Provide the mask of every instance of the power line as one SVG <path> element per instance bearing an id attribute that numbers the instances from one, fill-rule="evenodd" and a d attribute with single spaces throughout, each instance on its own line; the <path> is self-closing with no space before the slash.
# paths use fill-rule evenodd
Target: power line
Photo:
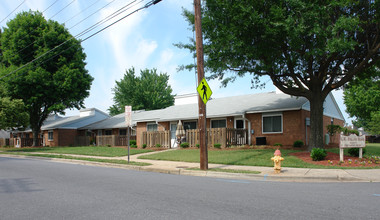
<path id="1" fill-rule="evenodd" d="M 75 3 L 73 2 L 77 0 L 72 0 L 71 2 L 59 11 L 51 17 L 48 19 L 51 19 L 60 13 L 68 7 L 73 3 Z"/>
<path id="2" fill-rule="evenodd" d="M 99 9 L 89 16 L 82 20 L 78 23 L 75 26 L 80 23 L 87 19 L 94 14 L 98 12 L 116 0 L 113 0 L 101 8 Z M 38 41 L 38 40 L 42 38 L 42 35 L 41 37 L 35 40 L 23 48 L 16 52 L 16 54 L 18 54 L 20 53 L 30 46 Z M 57 13 L 53 16 L 53 17 L 58 14 L 63 11 L 63 9 L 68 7 L 73 1 L 71 3 L 67 5 Z M 24 58 L 26 58 L 35 52 L 33 51 L 22 57 Z M 57 0 L 52 4 L 48 7 L 48 8 L 43 11 L 45 12 L 47 10 L 59 0 Z M 32 31 L 29 32 L 29 33 L 24 36 L 21 40 L 25 39 Z M 71 27 L 67 30 L 69 30 L 74 27 Z M 52 17 L 51 18 L 48 19 L 51 19 Z"/>
<path id="3" fill-rule="evenodd" d="M 57 0 L 54 2 L 43 11 L 42 13 L 46 12 L 46 11 L 52 7 L 55 3 L 59 1 L 60 0 Z"/>
<path id="4" fill-rule="evenodd" d="M 144 6 L 137 9 L 123 17 L 109 25 L 93 34 L 86 38 L 82 40 L 79 41 L 82 42 L 83 42 L 96 35 L 112 26 L 128 17 L 133 14 L 139 11 L 147 8 L 160 2 L 162 0 L 153 0 L 144 5 Z M 76 37 L 71 37 L 71 38 L 60 44 L 56 46 L 52 49 L 46 52 L 29 62 L 20 67 L 13 71 L 1 77 L 0 76 L 0 80 L 13 74 L 18 71 L 35 62 L 45 56 L 49 53 L 57 49 L 65 44 L 69 41 L 75 38 Z M 71 48 L 72 46 L 59 53 L 53 57 L 57 56 L 61 54 Z M 48 60 L 46 60 L 40 64 L 40 65 L 45 62 Z M 49 60 L 53 58 L 52 56 L 51 58 L 47 59 Z"/>
<path id="5" fill-rule="evenodd" d="M 21 3 L 10 13 L 2 20 L 0 22 L 1 23 L 6 19 L 18 9 L 22 4 L 26 2 L 26 0 L 25 0 Z"/>
<path id="6" fill-rule="evenodd" d="M 83 10 L 78 13 L 70 18 L 63 23 L 66 24 L 66 23 L 74 18 L 84 12 L 91 7 L 100 1 L 101 0 L 98 0 L 94 2 L 94 3 L 87 7 Z"/>

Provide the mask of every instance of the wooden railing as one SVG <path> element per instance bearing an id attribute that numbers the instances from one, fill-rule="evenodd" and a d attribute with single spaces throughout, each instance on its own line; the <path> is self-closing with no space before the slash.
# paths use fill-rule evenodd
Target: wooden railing
<path id="1" fill-rule="evenodd" d="M 123 135 L 124 136 L 114 135 L 107 135 L 103 136 L 97 136 L 96 138 L 96 142 L 97 146 L 103 146 L 107 145 L 114 146 L 128 146 L 127 140 L 127 136 Z M 130 140 L 136 140 L 136 136 L 130 136 Z"/>
<path id="2" fill-rule="evenodd" d="M 211 129 L 207 129 L 207 137 L 208 147 L 213 147 L 215 143 L 216 144 L 221 144 L 222 149 L 232 145 L 244 145 L 248 144 L 248 130 L 246 129 L 223 128 L 213 128 Z M 190 146 L 191 147 L 195 147 L 198 143 L 199 145 L 199 131 L 198 129 L 194 129 L 192 130 L 186 130 L 186 142 L 188 142 Z"/>
<path id="3" fill-rule="evenodd" d="M 144 146 L 145 143 L 147 147 L 157 147 L 170 148 L 171 146 L 171 138 L 170 131 L 166 130 L 168 131 L 146 131 L 142 133 L 141 142 Z"/>

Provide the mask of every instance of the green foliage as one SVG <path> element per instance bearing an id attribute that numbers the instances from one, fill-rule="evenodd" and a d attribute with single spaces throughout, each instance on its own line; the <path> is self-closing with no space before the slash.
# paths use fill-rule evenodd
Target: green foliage
<path id="1" fill-rule="evenodd" d="M 197 146 L 195 147 L 200 148 L 200 145 L 198 144 L 195 145 Z"/>
<path id="2" fill-rule="evenodd" d="M 380 135 L 380 111 L 376 111 L 378 112 L 372 112 L 371 115 L 371 120 L 368 122 L 367 127 L 368 131 L 373 135 Z"/>
<path id="3" fill-rule="evenodd" d="M 131 145 L 136 145 L 137 141 L 136 143 L 136 140 L 130 140 L 129 143 Z"/>
<path id="4" fill-rule="evenodd" d="M 343 128 L 339 125 L 329 124 L 327 127 L 328 133 L 332 136 L 336 134 L 336 133 L 341 131 L 342 129 Z"/>
<path id="5" fill-rule="evenodd" d="M 378 1 L 343 1 L 337 0 L 316 2 L 303 0 L 286 1 L 264 0 L 233 1 L 227 0 L 207 0 L 202 6 L 202 22 L 203 42 L 205 58 L 205 70 L 209 72 L 209 78 L 222 80 L 223 86 L 233 81 L 239 76 L 252 74 L 252 87 L 261 87 L 265 85 L 260 79 L 264 76 L 269 76 L 275 86 L 285 93 L 290 95 L 304 97 L 310 101 L 311 109 L 311 141 L 309 146 L 316 147 L 323 145 L 323 103 L 326 97 L 331 91 L 344 85 L 356 75 L 360 75 L 368 69 L 377 64 L 380 59 L 378 55 L 378 47 L 380 40 L 378 29 L 380 22 Z M 195 54 L 195 43 L 193 39 L 188 44 L 180 43 L 175 46 L 186 49 Z M 183 15 L 194 29 L 194 16 L 192 11 L 184 10 Z M 191 64 L 180 68 L 192 69 L 196 66 Z"/>
<path id="6" fill-rule="evenodd" d="M 350 156 L 357 157 L 359 156 L 359 148 L 349 148 L 348 151 L 348 153 Z M 366 152 L 366 148 L 363 148 L 362 152 L 363 156 Z"/>
<path id="7" fill-rule="evenodd" d="M 214 148 L 221 149 L 221 144 L 217 143 L 215 145 L 214 143 Z"/>
<path id="8" fill-rule="evenodd" d="M 297 140 L 293 143 L 293 147 L 298 148 L 300 148 L 304 146 L 304 142 L 301 140 Z"/>
<path id="9" fill-rule="evenodd" d="M 311 152 L 310 157 L 311 157 L 313 161 L 320 161 L 325 159 L 327 155 L 327 153 L 325 149 L 319 148 L 313 148 Z"/>
<path id="10" fill-rule="evenodd" d="M 359 132 L 356 130 L 349 129 L 345 127 L 341 127 L 340 131 L 343 132 L 344 135 L 348 135 L 352 134 L 359 135 Z"/>
<path id="11" fill-rule="evenodd" d="M 64 114 L 64 110 L 68 108 L 75 108 L 79 109 L 84 107 L 84 99 L 89 96 L 89 91 L 93 79 L 85 68 L 85 60 L 86 56 L 81 46 L 80 41 L 74 38 L 63 25 L 51 20 L 46 21 L 41 12 L 28 11 L 20 13 L 4 27 L 1 36 L 0 42 L 2 54 L 2 66 L 0 70 L 0 76 L 5 76 L 11 74 L 3 79 L 7 94 L 12 99 L 22 99 L 30 118 L 29 122 L 35 137 L 37 137 L 41 126 L 50 113 L 60 113 Z M 41 55 L 45 55 L 35 62 L 31 62 Z"/>
<path id="12" fill-rule="evenodd" d="M 138 146 L 134 144 L 132 144 L 131 143 L 130 148 L 137 148 Z"/>
<path id="13" fill-rule="evenodd" d="M 282 147 L 283 145 L 280 143 L 276 143 L 272 146 Z"/>
<path id="14" fill-rule="evenodd" d="M 159 148 L 161 147 L 161 144 L 156 144 L 156 147 Z"/>
<path id="15" fill-rule="evenodd" d="M 22 100 L 20 99 L 13 99 L 13 100 L 8 97 L 0 97 L 0 129 L 26 128 L 29 123 L 29 116 L 27 112 L 25 110 L 25 106 Z"/>
<path id="16" fill-rule="evenodd" d="M 189 143 L 187 142 L 183 142 L 185 143 L 181 143 L 180 146 L 182 148 L 188 148 L 189 147 Z"/>
<path id="17" fill-rule="evenodd" d="M 165 73 L 158 74 L 156 69 L 148 70 L 150 69 L 141 70 L 139 78 L 135 76 L 135 70 L 132 66 L 124 75 L 124 78 L 119 81 L 116 81 L 116 85 L 112 90 L 114 94 L 114 98 L 113 99 L 115 104 L 108 109 L 111 115 L 119 114 L 124 112 L 126 104 L 132 106 L 133 110 L 138 110 L 143 109 L 148 110 L 161 109 L 170 106 L 174 104 L 174 95 L 172 95 L 172 89 L 170 85 L 168 85 L 169 75 Z"/>
<path id="18" fill-rule="evenodd" d="M 349 83 L 344 90 L 344 102 L 347 108 L 346 111 L 349 113 L 350 117 L 356 117 L 354 124 L 358 127 L 364 127 L 367 131 L 369 128 L 369 126 L 373 127 L 372 121 L 376 121 L 376 112 L 380 112 L 380 72 L 378 68 L 373 68 L 364 73 L 364 76 L 358 77 L 353 81 Z M 368 124 L 371 123 L 371 125 Z"/>
<path id="19" fill-rule="evenodd" d="M 147 144 L 143 144 L 143 148 L 144 150 L 147 146 Z"/>

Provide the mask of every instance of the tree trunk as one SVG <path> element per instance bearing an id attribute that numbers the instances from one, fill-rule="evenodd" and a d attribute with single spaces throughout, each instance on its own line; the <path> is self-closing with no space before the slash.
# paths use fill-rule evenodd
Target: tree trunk
<path id="1" fill-rule="evenodd" d="M 39 146 L 39 142 L 38 141 L 39 137 L 40 129 L 38 129 L 34 128 L 33 130 L 32 128 L 33 138 L 33 142 L 32 147 L 34 147 Z"/>
<path id="2" fill-rule="evenodd" d="M 324 110 L 323 106 L 325 98 L 322 94 L 317 94 L 313 93 L 313 94 L 310 100 L 309 99 L 310 105 L 310 130 L 311 128 L 310 140 L 308 148 L 309 152 L 310 151 L 314 148 L 324 148 L 323 133 L 323 110 Z"/>

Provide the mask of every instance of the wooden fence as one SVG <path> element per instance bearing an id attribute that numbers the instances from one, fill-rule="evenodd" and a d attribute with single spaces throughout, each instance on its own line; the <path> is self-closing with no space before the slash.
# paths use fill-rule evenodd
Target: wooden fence
<path id="1" fill-rule="evenodd" d="M 169 130 L 165 131 L 147 131 L 142 133 L 141 142 L 144 146 L 145 143 L 147 147 L 156 147 L 159 145 L 160 147 L 169 148 L 171 147 L 171 135 Z"/>
<path id="2" fill-rule="evenodd" d="M 16 146 L 17 144 L 17 139 L 19 140 L 19 146 L 22 147 L 31 147 L 33 144 L 33 138 L 4 138 L 0 138 L 0 146 Z M 42 139 L 39 138 L 37 141 L 37 146 L 42 146 Z"/>
<path id="3" fill-rule="evenodd" d="M 127 140 L 127 136 L 111 135 L 106 135 L 104 136 L 96 136 L 96 142 L 97 146 L 103 146 L 107 145 L 114 146 L 128 146 Z M 130 136 L 130 140 L 136 140 L 136 136 Z"/>
<path id="4" fill-rule="evenodd" d="M 246 129 L 223 128 L 213 128 L 211 129 L 207 129 L 207 142 L 208 147 L 213 147 L 215 143 L 216 144 L 221 144 L 222 149 L 232 145 L 244 145 L 248 144 L 248 130 Z M 198 143 L 199 145 L 199 130 L 197 129 L 193 129 L 191 130 L 186 130 L 186 142 L 188 142 L 190 146 L 191 147 L 195 147 Z"/>

